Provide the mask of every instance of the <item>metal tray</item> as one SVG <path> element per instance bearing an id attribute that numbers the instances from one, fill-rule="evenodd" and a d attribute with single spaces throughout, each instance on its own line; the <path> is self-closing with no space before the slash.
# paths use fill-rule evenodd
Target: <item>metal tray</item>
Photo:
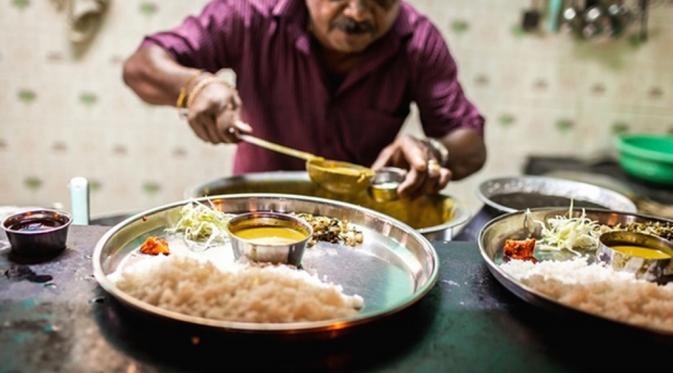
<path id="1" fill-rule="evenodd" d="M 478 243 L 481 254 L 490 272 L 504 287 L 523 300 L 531 304 L 545 308 L 556 312 L 587 315 L 591 317 L 601 319 L 669 337 L 673 336 L 673 332 L 669 331 L 631 324 L 609 318 L 597 313 L 592 313 L 560 302 L 530 287 L 523 284 L 500 268 L 497 262 L 503 257 L 502 249 L 506 239 L 525 239 L 530 231 L 524 228 L 524 222 L 525 212 L 520 211 L 500 216 L 490 221 L 480 232 Z M 627 212 L 619 212 L 597 209 L 585 209 L 588 218 L 610 226 L 635 222 L 654 222 L 669 223 L 673 221 Z M 548 218 L 566 214 L 568 209 L 548 208 L 531 209 L 531 218 L 546 222 Z M 579 214 L 581 212 L 576 210 L 575 213 Z"/>
<path id="2" fill-rule="evenodd" d="M 110 277 L 139 246 L 148 235 L 161 235 L 165 228 L 177 221 L 180 209 L 187 201 L 168 204 L 133 216 L 115 226 L 100 239 L 95 248 L 93 258 L 94 274 L 101 287 L 122 303 L 136 310 L 156 317 L 227 332 L 275 334 L 333 333 L 374 321 L 399 312 L 421 299 L 433 286 L 437 280 L 439 262 L 435 251 L 427 239 L 410 227 L 383 214 L 354 205 L 319 198 L 277 194 L 240 194 L 217 196 L 207 198 L 223 211 L 229 213 L 239 213 L 252 211 L 303 212 L 344 219 L 364 232 L 364 243 L 355 248 L 320 242 L 312 248 L 307 248 L 302 264 L 305 269 L 315 271 L 318 275 L 342 286 L 346 294 L 359 294 L 364 298 L 365 307 L 352 318 L 313 322 L 279 323 L 254 323 L 223 321 L 190 316 L 156 307 L 134 298 L 117 288 Z"/>
<path id="3" fill-rule="evenodd" d="M 476 195 L 486 204 L 500 211 L 507 212 L 513 212 L 518 210 L 491 200 L 493 196 L 508 193 L 538 193 L 544 195 L 578 199 L 597 204 L 614 211 L 636 212 L 636 206 L 629 198 L 617 192 L 591 184 L 557 178 L 537 176 L 515 176 L 489 179 L 481 183 Z"/>
<path id="4" fill-rule="evenodd" d="M 311 182 L 306 172 L 302 171 L 278 171 L 272 172 L 251 173 L 214 179 L 189 188 L 185 192 L 185 197 L 202 197 L 212 195 L 247 193 L 277 193 L 301 195 L 324 198 L 356 204 L 386 214 L 415 228 L 429 240 L 451 240 L 454 232 L 455 227 L 465 222 L 469 217 L 469 213 L 456 198 L 444 192 L 433 196 L 422 196 L 412 201 L 403 199 L 389 202 L 378 202 L 372 199 L 366 191 L 353 195 L 332 193 Z"/>

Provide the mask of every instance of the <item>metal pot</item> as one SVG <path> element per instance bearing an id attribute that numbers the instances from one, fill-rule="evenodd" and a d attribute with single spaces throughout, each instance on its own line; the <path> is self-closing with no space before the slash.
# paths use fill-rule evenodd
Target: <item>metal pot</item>
<path id="1" fill-rule="evenodd" d="M 306 172 L 298 171 L 280 171 L 276 172 L 253 173 L 237 176 L 220 178 L 204 182 L 186 190 L 186 198 L 225 194 L 246 193 L 279 193 L 312 196 L 348 202 L 378 211 L 400 220 L 416 229 L 427 238 L 431 240 L 452 240 L 454 228 L 468 220 L 469 215 L 456 199 L 449 195 L 444 193 L 434 196 L 424 196 L 412 201 L 406 200 L 399 200 L 387 202 L 377 202 L 364 191 L 354 195 L 347 195 L 332 193 L 311 182 Z"/>

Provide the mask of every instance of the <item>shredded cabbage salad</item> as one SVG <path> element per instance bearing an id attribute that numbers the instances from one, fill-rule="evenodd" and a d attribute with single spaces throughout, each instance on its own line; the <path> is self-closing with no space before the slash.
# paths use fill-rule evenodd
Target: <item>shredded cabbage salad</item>
<path id="1" fill-rule="evenodd" d="M 566 250 L 576 255 L 581 255 L 581 251 L 594 251 L 598 248 L 600 235 L 603 230 L 602 226 L 596 222 L 586 217 L 586 213 L 583 208 L 581 215 L 577 217 L 572 217 L 573 205 L 572 200 L 567 216 L 558 216 L 553 218 L 547 219 L 547 224 L 538 220 L 533 221 L 541 226 L 541 238 L 538 242 L 536 248 L 543 251 L 561 251 Z"/>
<path id="2" fill-rule="evenodd" d="M 201 245 L 204 250 L 214 243 L 224 243 L 228 240 L 228 236 L 226 226 L 228 222 L 234 215 L 225 213 L 215 208 L 210 200 L 208 200 L 209 206 L 194 200 L 192 200 L 180 209 L 181 216 L 177 223 L 171 228 L 166 229 L 170 233 L 182 232 L 188 244 L 195 243 Z"/>

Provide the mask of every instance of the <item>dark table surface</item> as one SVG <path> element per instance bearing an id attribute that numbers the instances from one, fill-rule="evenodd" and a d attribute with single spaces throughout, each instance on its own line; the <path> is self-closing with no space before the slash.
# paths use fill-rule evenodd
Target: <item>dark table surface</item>
<path id="1" fill-rule="evenodd" d="M 605 322 L 548 312 L 524 303 L 497 283 L 482 262 L 475 243 L 462 242 L 433 242 L 440 258 L 440 276 L 437 285 L 423 300 L 403 313 L 339 337 L 316 340 L 283 340 L 262 338 L 258 336 L 222 335 L 150 319 L 129 311 L 108 296 L 93 280 L 91 258 L 94 244 L 109 227 L 72 226 L 66 251 L 61 256 L 44 263 L 26 263 L 11 256 L 4 235 L 0 235 L 4 247 L 0 254 L 0 372 L 60 371 L 69 372 L 127 372 L 228 370 L 235 365 L 282 370 L 509 371 L 540 371 L 594 370 L 598 368 L 634 366 L 641 370 L 648 365 L 666 364 L 672 348 L 670 341 Z"/>

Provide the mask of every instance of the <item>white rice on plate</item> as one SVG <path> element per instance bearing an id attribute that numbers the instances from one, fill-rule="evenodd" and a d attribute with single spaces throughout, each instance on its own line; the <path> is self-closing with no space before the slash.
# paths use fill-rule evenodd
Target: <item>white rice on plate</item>
<path id="1" fill-rule="evenodd" d="M 121 290 L 138 299 L 158 307 L 188 315 L 211 319 L 244 322 L 269 323 L 280 323 L 325 320 L 352 316 L 363 307 L 363 299 L 357 295 L 345 295 L 340 286 L 323 282 L 317 276 L 284 265 L 259 267 L 243 264 L 220 270 L 211 262 L 180 255 L 172 255 L 130 265 L 119 275 L 116 284 Z"/>
<path id="2" fill-rule="evenodd" d="M 633 274 L 615 271 L 609 267 L 599 264 L 588 264 L 586 258 L 579 257 L 568 261 L 546 261 L 535 263 L 528 261 L 512 260 L 501 265 L 502 269 L 522 283 L 559 302 L 588 312 L 624 322 L 662 330 L 673 331 L 673 283 L 663 286 L 635 278 Z"/>

